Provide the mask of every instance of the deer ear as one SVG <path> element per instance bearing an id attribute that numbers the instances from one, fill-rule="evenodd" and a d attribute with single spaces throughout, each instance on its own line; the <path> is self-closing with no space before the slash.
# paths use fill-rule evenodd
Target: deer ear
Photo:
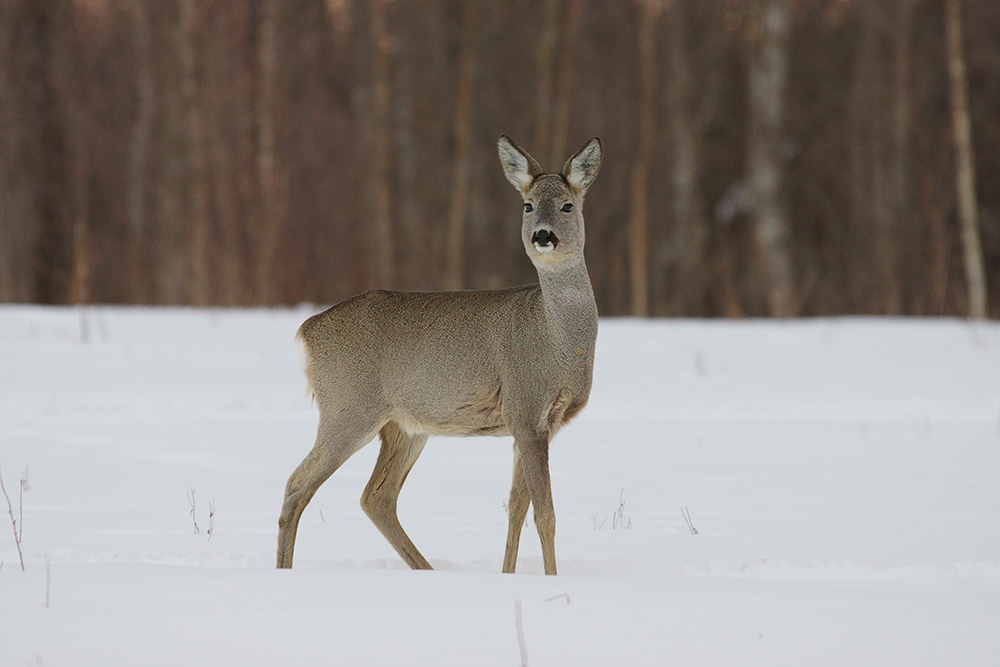
<path id="1" fill-rule="evenodd" d="M 507 179 L 514 187 L 521 191 L 522 195 L 526 194 L 535 178 L 543 173 L 538 163 L 526 152 L 514 144 L 504 133 L 498 139 L 498 153 Z"/>
<path id="2" fill-rule="evenodd" d="M 569 184 L 583 193 L 587 191 L 599 172 L 602 158 L 602 145 L 598 137 L 593 137 L 579 152 L 567 160 L 561 172 Z"/>

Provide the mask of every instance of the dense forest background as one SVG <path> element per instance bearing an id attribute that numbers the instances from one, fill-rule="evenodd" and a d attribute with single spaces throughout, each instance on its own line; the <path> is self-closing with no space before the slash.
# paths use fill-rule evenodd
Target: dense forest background
<path id="1" fill-rule="evenodd" d="M 501 287 L 536 280 L 519 240 L 520 199 L 502 176 L 495 139 L 505 131 L 553 172 L 592 135 L 602 136 L 604 167 L 587 200 L 588 263 L 602 315 L 742 316 L 868 313 L 1000 317 L 1000 1 L 985 0 L 0 0 L 0 302 L 232 305 L 330 303 L 372 287 L 418 290 Z"/>

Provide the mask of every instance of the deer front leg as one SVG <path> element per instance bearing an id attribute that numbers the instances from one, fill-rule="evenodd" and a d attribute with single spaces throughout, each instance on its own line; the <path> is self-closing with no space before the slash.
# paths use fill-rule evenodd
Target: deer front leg
<path id="1" fill-rule="evenodd" d="M 508 511 L 509 525 L 502 573 L 511 573 L 515 572 L 520 535 L 530 503 L 530 497 L 518 449 L 515 445 L 514 450 L 512 483 L 508 505 Z"/>
<path id="2" fill-rule="evenodd" d="M 534 507 L 534 519 L 541 542 L 544 570 L 546 575 L 556 575 L 556 563 L 554 546 L 555 530 L 555 515 L 551 492 L 548 458 L 548 439 L 540 434 L 529 438 L 517 439 L 515 445 L 519 450 L 524 477 L 531 503 Z"/>

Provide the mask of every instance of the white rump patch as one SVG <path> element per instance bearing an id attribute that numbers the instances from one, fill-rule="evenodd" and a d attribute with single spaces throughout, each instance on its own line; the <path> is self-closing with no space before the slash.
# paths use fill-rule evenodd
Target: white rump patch
<path id="1" fill-rule="evenodd" d="M 309 363 L 308 348 L 300 329 L 295 336 L 295 343 L 299 354 L 301 366 L 306 376 L 306 395 L 311 399 L 315 398 L 314 390 L 309 375 Z"/>

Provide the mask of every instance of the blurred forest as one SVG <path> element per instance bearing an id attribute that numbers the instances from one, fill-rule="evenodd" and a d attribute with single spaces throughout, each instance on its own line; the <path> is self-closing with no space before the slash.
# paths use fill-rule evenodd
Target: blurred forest
<path id="1" fill-rule="evenodd" d="M 1000 317 L 1000 1 L 986 0 L 0 0 L 0 302 L 232 305 L 331 303 L 373 287 L 415 290 L 503 287 L 537 280 L 519 240 L 520 199 L 502 175 L 494 142 L 505 131 L 553 172 L 593 134 L 602 137 L 605 163 L 586 205 L 588 263 L 601 314 L 718 317 L 877 314 Z"/>

